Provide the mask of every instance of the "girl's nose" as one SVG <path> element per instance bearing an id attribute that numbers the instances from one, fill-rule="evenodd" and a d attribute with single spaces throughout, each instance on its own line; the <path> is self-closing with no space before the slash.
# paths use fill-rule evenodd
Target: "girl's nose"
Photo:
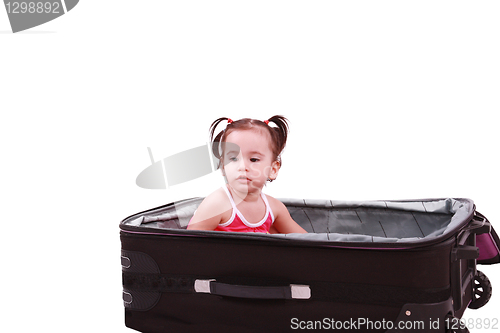
<path id="1" fill-rule="evenodd" d="M 248 168 L 245 161 L 243 157 L 240 156 L 239 160 L 238 171 L 241 171 L 248 170 Z"/>

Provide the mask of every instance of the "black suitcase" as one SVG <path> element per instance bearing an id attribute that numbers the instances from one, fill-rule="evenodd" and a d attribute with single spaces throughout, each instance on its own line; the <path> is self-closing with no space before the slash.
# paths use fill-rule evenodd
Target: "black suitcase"
<path id="1" fill-rule="evenodd" d="M 491 285 L 486 276 L 476 269 L 476 263 L 492 264 L 499 262 L 499 239 L 486 218 L 475 210 L 474 203 L 468 199 L 434 199 L 403 201 L 348 202 L 293 199 L 282 199 L 295 221 L 310 233 L 278 235 L 186 230 L 186 226 L 202 199 L 196 198 L 172 203 L 127 217 L 120 223 L 122 248 L 123 294 L 126 326 L 142 332 L 293 332 L 299 330 L 326 330 L 368 332 L 467 332 L 459 320 L 467 307 L 478 308 L 484 305 L 491 297 Z"/>

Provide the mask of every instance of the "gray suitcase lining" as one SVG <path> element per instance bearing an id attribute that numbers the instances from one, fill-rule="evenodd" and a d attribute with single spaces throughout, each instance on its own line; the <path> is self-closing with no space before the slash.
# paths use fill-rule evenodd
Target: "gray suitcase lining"
<path id="1" fill-rule="evenodd" d="M 305 240 L 318 241 L 347 242 L 397 242 L 412 243 L 426 241 L 447 235 L 467 220 L 472 214 L 474 210 L 474 202 L 469 199 L 448 199 L 434 199 L 399 201 L 343 201 L 292 199 L 280 199 L 287 207 L 293 219 L 306 230 L 309 234 L 288 234 L 258 235 L 269 237 L 282 237 Z M 196 198 L 176 202 L 169 206 L 151 210 L 141 214 L 137 214 L 122 221 L 122 225 L 160 229 L 184 229 L 193 215 L 203 198 Z"/>

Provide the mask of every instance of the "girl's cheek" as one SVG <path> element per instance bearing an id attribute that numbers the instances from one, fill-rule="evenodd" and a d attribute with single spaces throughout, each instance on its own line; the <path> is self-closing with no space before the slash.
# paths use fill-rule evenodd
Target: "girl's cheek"
<path id="1" fill-rule="evenodd" d="M 263 172 L 261 170 L 256 164 L 257 163 L 253 163 L 250 168 L 250 169 L 255 176 L 259 177 L 261 176 Z"/>

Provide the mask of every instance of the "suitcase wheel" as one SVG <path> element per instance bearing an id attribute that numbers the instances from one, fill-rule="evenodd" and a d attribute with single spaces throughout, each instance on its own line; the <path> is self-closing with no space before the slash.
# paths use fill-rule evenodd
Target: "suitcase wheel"
<path id="1" fill-rule="evenodd" d="M 469 308 L 473 309 L 477 309 L 483 306 L 488 302 L 491 297 L 492 293 L 492 288 L 491 283 L 485 274 L 478 270 L 474 280 L 472 301 L 469 305 Z"/>

